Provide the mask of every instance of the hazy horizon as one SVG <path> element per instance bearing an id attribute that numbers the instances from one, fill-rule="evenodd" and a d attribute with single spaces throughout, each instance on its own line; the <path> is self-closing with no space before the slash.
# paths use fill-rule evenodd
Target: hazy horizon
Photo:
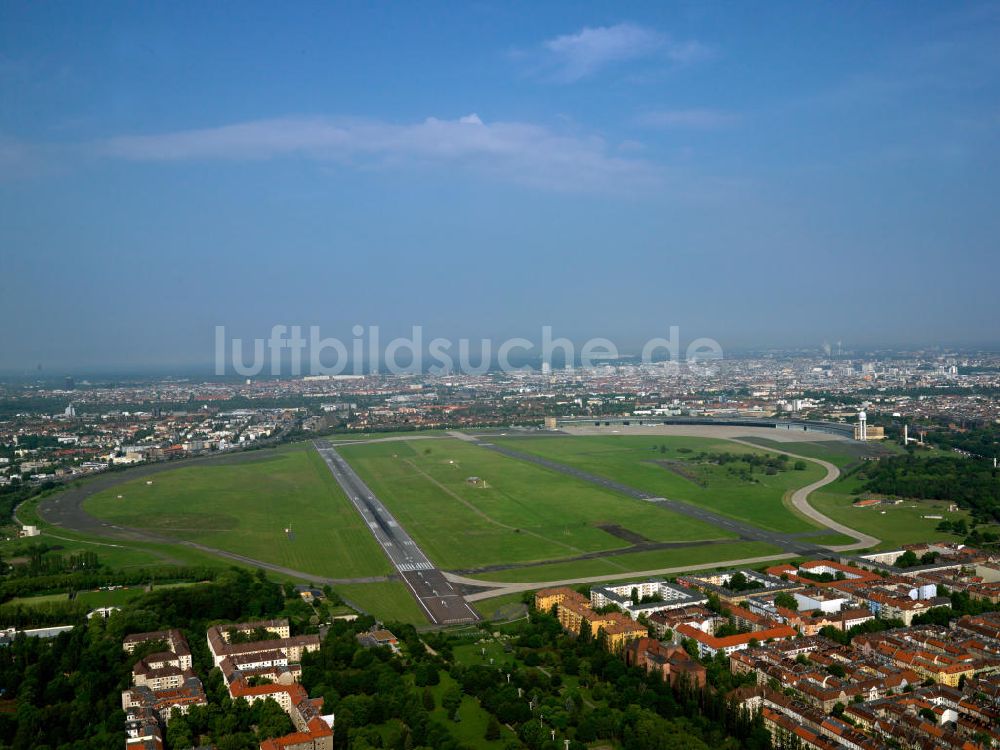
<path id="1" fill-rule="evenodd" d="M 536 339 L 543 325 L 572 340 L 606 336 L 625 353 L 679 325 L 683 341 L 708 336 L 730 350 L 794 347 L 974 346 L 997 345 L 1000 215 L 1000 2 L 950 6 L 930 3 L 734 6 L 689 3 L 617 5 L 497 3 L 391 6 L 128 4 L 57 6 L 12 2 L 0 6 L 0 96 L 13 105 L 0 109 L 0 310 L 7 322 L 0 340 L 0 372 L 189 369 L 213 364 L 215 325 L 245 339 L 266 337 L 273 324 L 315 326 L 347 342 L 353 325 L 378 325 L 389 338 L 423 325 L 429 337 Z"/>

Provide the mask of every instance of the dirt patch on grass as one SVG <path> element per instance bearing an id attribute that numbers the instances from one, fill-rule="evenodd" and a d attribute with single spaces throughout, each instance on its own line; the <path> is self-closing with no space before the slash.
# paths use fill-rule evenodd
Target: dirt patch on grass
<path id="1" fill-rule="evenodd" d="M 707 482 L 695 472 L 690 467 L 686 462 L 668 459 L 652 460 L 652 462 L 666 469 L 672 473 L 700 487 L 707 487 Z"/>
<path id="2" fill-rule="evenodd" d="M 596 527 L 614 536 L 634 544 L 648 544 L 653 543 L 653 541 L 635 532 L 629 530 L 617 524 L 601 524 Z"/>

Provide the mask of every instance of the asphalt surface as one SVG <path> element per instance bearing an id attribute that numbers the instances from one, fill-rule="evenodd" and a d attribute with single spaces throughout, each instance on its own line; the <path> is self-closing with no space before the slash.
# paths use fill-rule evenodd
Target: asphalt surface
<path id="1" fill-rule="evenodd" d="M 741 539 L 764 542 L 777 546 L 786 551 L 809 556 L 822 555 L 828 551 L 801 539 L 798 535 L 774 532 L 745 523 L 684 502 L 656 496 L 622 483 L 535 455 L 485 441 L 470 435 L 466 438 L 479 446 L 517 460 L 530 462 L 551 470 L 585 481 L 638 500 L 650 503 L 677 513 L 718 527 L 735 534 Z"/>
<path id="2" fill-rule="evenodd" d="M 437 625 L 477 622 L 480 618 L 468 604 L 462 594 L 434 565 L 388 510 L 329 442 L 315 441 L 314 445 L 338 483 L 367 524 L 373 535 L 431 622 Z"/>

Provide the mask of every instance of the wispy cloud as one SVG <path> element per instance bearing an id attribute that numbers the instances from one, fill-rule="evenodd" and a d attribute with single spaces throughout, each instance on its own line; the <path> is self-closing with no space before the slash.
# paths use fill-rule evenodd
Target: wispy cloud
<path id="1" fill-rule="evenodd" d="M 540 125 L 514 122 L 484 123 L 475 113 L 452 121 L 430 118 L 414 124 L 398 124 L 381 121 L 340 118 L 295 117 L 254 121 L 211 128 L 149 135 L 118 136 L 95 144 L 99 156 L 142 162 L 217 159 L 242 161 L 294 157 L 359 166 L 387 166 L 442 165 L 486 173 L 506 180 L 556 190 L 616 190 L 648 185 L 656 181 L 655 169 L 645 161 L 616 155 L 601 137 L 560 133 Z"/>
<path id="2" fill-rule="evenodd" d="M 67 148 L 59 144 L 36 144 L 0 133 L 0 181 L 28 179 L 52 175 L 62 170 L 68 159 Z"/>
<path id="3" fill-rule="evenodd" d="M 558 36 L 543 42 L 535 57 L 541 74 L 555 81 L 569 83 L 577 81 L 611 65 L 630 61 L 654 60 L 681 65 L 693 63 L 709 56 L 710 52 L 706 46 L 694 40 L 680 41 L 656 30 L 627 22 L 611 26 L 586 27 L 575 33 Z"/>
<path id="4" fill-rule="evenodd" d="M 662 128 L 695 129 L 705 130 L 727 127 L 737 122 L 740 118 L 734 113 L 711 109 L 679 109 L 648 112 L 636 118 L 638 124 L 649 127 Z"/>

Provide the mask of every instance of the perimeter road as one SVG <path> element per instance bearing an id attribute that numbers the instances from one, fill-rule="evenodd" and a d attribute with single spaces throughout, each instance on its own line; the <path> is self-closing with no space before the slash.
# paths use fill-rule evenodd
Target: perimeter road
<path id="1" fill-rule="evenodd" d="M 811 493 L 836 480 L 840 475 L 840 469 L 833 464 L 821 459 L 803 456 L 779 449 L 769 447 L 765 450 L 816 463 L 823 467 L 827 473 L 825 477 L 804 487 L 795 490 L 791 497 L 791 503 L 795 509 L 810 519 L 835 531 L 854 538 L 858 541 L 850 544 L 829 546 L 830 550 L 841 552 L 873 547 L 882 541 L 874 537 L 853 529 L 830 518 L 810 505 L 808 500 Z M 756 448 L 762 447 L 751 442 L 732 437 L 730 441 Z"/>
<path id="2" fill-rule="evenodd" d="M 461 594 L 433 564 L 375 495 L 331 444 L 315 441 L 314 446 L 324 460 L 337 482 L 365 521 L 386 555 L 405 582 L 431 622 L 440 625 L 476 622 L 480 619 Z"/>

